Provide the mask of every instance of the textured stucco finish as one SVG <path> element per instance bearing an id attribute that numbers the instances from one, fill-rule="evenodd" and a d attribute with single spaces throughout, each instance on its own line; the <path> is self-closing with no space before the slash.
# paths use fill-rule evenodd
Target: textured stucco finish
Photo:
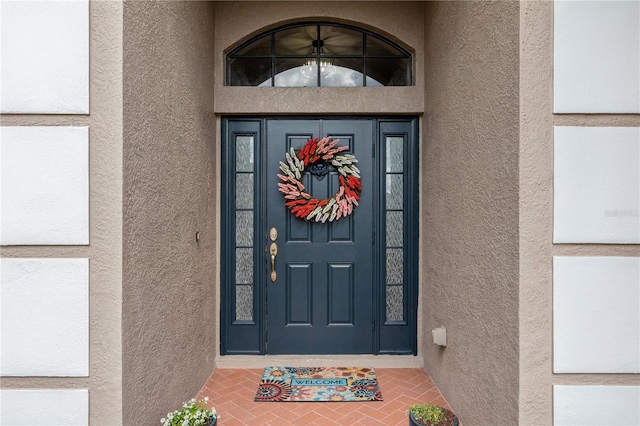
<path id="1" fill-rule="evenodd" d="M 216 2 L 215 53 L 217 60 L 215 64 L 215 111 L 218 116 L 229 114 L 284 115 L 290 114 L 359 115 L 413 114 L 421 116 L 424 111 L 424 3 L 419 2 L 228 2 Z M 224 87 L 224 58 L 226 52 L 251 37 L 264 31 L 297 20 L 315 20 L 345 23 L 372 30 L 401 44 L 414 54 L 415 85 L 405 87 L 371 87 L 357 88 L 337 87 L 306 88 L 292 87 L 273 88 L 265 87 Z M 418 330 L 422 320 L 418 318 Z M 219 363 L 229 365 L 228 360 Z M 419 342 L 423 339 L 418 335 Z"/>
<path id="2" fill-rule="evenodd" d="M 219 2 L 216 9 L 216 55 L 221 58 L 227 49 L 264 29 L 300 18 L 330 19 L 369 27 L 402 43 L 415 53 L 416 86 L 403 88 L 369 88 L 353 90 L 342 88 L 239 88 L 223 86 L 224 64 L 216 64 L 216 113 L 302 113 L 424 113 L 421 133 L 422 243 L 421 254 L 421 331 L 419 353 L 425 356 L 427 368 L 465 424 L 517 424 L 518 402 L 518 62 L 519 7 L 517 2 L 340 2 L 340 9 L 331 3 L 313 2 L 262 3 L 256 2 Z M 429 330 L 443 324 L 449 328 L 450 346 L 443 351 L 432 345 Z"/>
<path id="3" fill-rule="evenodd" d="M 90 83 L 89 87 L 90 115 L 5 115 L 1 117 L 3 126 L 89 126 L 89 246 L 18 246 L 2 248 L 2 257 L 30 258 L 89 258 L 89 378 L 3 377 L 0 384 L 3 389 L 89 389 L 89 423 L 97 425 L 117 425 L 122 423 L 122 326 L 121 322 L 122 282 L 122 121 L 123 114 L 122 77 L 122 36 L 123 32 L 122 1 L 90 1 L 89 6 L 90 20 Z"/>
<path id="4" fill-rule="evenodd" d="M 554 126 L 640 126 L 640 114 L 618 115 L 553 114 L 553 39 L 554 25 L 553 14 L 554 4 L 550 1 L 530 1 L 521 3 L 520 16 L 520 142 L 519 153 L 520 165 L 519 268 L 520 303 L 520 348 L 519 425 L 549 425 L 553 423 L 553 385 L 639 385 L 640 379 L 637 374 L 553 374 L 553 295 L 552 262 L 553 256 L 640 256 L 640 245 L 582 244 L 552 244 L 553 216 L 553 138 Z"/>
<path id="5" fill-rule="evenodd" d="M 552 425 L 553 385 L 638 385 L 638 374 L 552 374 L 552 256 L 640 256 L 639 245 L 552 244 L 553 126 L 640 126 L 640 115 L 553 115 L 553 2 L 195 2 L 91 1 L 90 115 L 2 115 L 3 126 L 90 126 L 90 246 L 3 246 L 2 257 L 75 257 L 90 258 L 90 378 L 2 377 L 2 389 L 45 388 L 89 389 L 90 424 L 156 424 L 159 418 L 196 393 L 213 367 L 218 331 L 216 305 L 219 172 L 216 166 L 220 134 L 215 124 L 220 114 L 416 114 L 421 116 L 421 303 L 419 348 L 427 369 L 465 424 Z M 415 53 L 416 86 L 400 88 L 233 88 L 224 86 L 224 52 L 261 30 L 302 18 L 334 20 L 364 26 L 399 41 Z M 447 325 L 449 346 L 442 350 L 431 343 L 430 329 Z M 200 243 L 195 243 L 195 231 L 202 233 Z M 123 113 L 123 59 L 125 72 Z"/>
<path id="6" fill-rule="evenodd" d="M 426 109 L 423 131 L 422 160 L 424 209 L 422 216 L 423 237 L 422 302 L 425 331 L 446 325 L 448 345 L 444 350 L 425 338 L 423 350 L 427 370 L 465 425 L 517 424 L 518 412 L 518 63 L 519 6 L 518 2 L 429 2 L 426 7 L 425 29 L 426 59 Z"/>
<path id="7" fill-rule="evenodd" d="M 214 28 L 214 6 L 212 2 L 150 2 L 128 1 L 124 3 L 124 252 L 123 291 L 123 397 L 124 425 L 154 425 L 165 415 L 196 394 L 212 371 L 215 351 L 213 335 L 218 323 L 215 316 L 216 238 L 214 227 L 217 209 L 214 190 L 217 177 L 215 165 L 216 126 L 213 112 Z M 196 242 L 196 231 L 200 231 L 200 241 Z"/>
<path id="8" fill-rule="evenodd" d="M 215 111 L 219 114 L 361 114 L 422 113 L 424 109 L 423 50 L 423 2 L 415 2 L 229 2 L 216 2 L 216 57 L 221 59 L 215 63 Z M 399 43 L 415 54 L 414 61 L 415 86 L 406 87 L 330 88 L 224 87 L 225 66 L 224 54 L 247 39 L 268 29 L 286 24 L 296 20 L 321 20 L 350 24 L 382 34 Z"/>

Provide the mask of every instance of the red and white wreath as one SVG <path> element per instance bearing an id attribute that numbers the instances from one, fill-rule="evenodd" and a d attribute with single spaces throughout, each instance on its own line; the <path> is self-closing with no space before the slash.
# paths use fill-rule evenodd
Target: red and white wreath
<path id="1" fill-rule="evenodd" d="M 309 140 L 302 149 L 296 151 L 292 148 L 286 154 L 286 162 L 280 162 L 280 169 L 283 174 L 277 174 L 282 183 L 278 183 L 279 189 L 285 196 L 285 204 L 296 217 L 315 222 L 330 222 L 352 214 L 354 208 L 358 203 L 362 189 L 360 171 L 355 164 L 359 161 L 351 154 L 341 153 L 349 148 L 345 146 L 337 146 L 339 139 L 331 141 L 328 136 L 320 140 L 318 138 Z M 336 167 L 339 173 L 340 186 L 338 192 L 331 197 L 322 200 L 313 197 L 305 191 L 305 187 L 300 178 L 307 167 L 321 161 Z"/>

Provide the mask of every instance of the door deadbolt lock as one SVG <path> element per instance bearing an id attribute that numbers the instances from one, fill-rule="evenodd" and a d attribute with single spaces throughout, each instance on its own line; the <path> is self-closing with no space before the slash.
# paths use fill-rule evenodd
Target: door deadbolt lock
<path id="1" fill-rule="evenodd" d="M 274 227 L 273 226 L 269 232 L 269 236 L 271 240 L 271 241 L 275 242 L 277 240 L 278 234 L 277 229 Z"/>

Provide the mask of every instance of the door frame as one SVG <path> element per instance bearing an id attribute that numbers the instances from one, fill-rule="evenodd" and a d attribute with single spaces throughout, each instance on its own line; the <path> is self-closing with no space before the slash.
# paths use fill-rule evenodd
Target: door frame
<path id="1" fill-rule="evenodd" d="M 407 140 L 404 161 L 405 167 L 403 188 L 406 200 L 404 218 L 404 260 L 405 284 L 404 321 L 386 322 L 385 282 L 381 276 L 382 266 L 374 270 L 375 289 L 373 299 L 373 312 L 372 325 L 373 341 L 372 354 L 417 355 L 417 340 L 419 220 L 419 118 L 415 116 L 319 116 L 221 116 L 221 141 L 220 248 L 220 355 L 266 355 L 266 293 L 267 277 L 266 268 L 255 267 L 253 286 L 253 321 L 235 321 L 235 311 L 235 269 L 230 266 L 235 257 L 235 229 L 231 230 L 231 224 L 235 222 L 235 179 L 230 178 L 235 160 L 232 144 L 235 135 L 253 136 L 255 141 L 254 154 L 254 176 L 265 176 L 265 165 L 266 157 L 263 153 L 267 135 L 266 128 L 268 121 L 287 120 L 341 119 L 348 120 L 373 120 L 374 128 L 372 154 L 374 158 L 374 175 L 379 178 L 371 185 L 376 194 L 374 202 L 374 228 L 372 236 L 375 241 L 374 258 L 378 265 L 385 265 L 385 247 L 379 242 L 386 231 L 382 217 L 386 212 L 381 205 L 385 167 L 382 141 L 386 135 L 403 135 Z M 256 197 L 254 207 L 254 228 L 265 231 L 254 236 L 254 265 L 261 265 L 265 260 L 267 235 L 265 213 L 266 207 L 264 197 Z M 264 193 L 264 179 L 256 178 L 256 193 Z"/>

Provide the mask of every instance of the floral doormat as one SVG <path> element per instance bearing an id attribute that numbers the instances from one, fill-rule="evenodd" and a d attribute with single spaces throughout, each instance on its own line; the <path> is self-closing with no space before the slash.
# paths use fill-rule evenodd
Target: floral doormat
<path id="1" fill-rule="evenodd" d="M 352 367 L 265 367 L 254 401 L 259 402 L 285 402 L 294 401 L 298 402 L 361 401 L 383 401 L 374 369 L 370 368 Z"/>

